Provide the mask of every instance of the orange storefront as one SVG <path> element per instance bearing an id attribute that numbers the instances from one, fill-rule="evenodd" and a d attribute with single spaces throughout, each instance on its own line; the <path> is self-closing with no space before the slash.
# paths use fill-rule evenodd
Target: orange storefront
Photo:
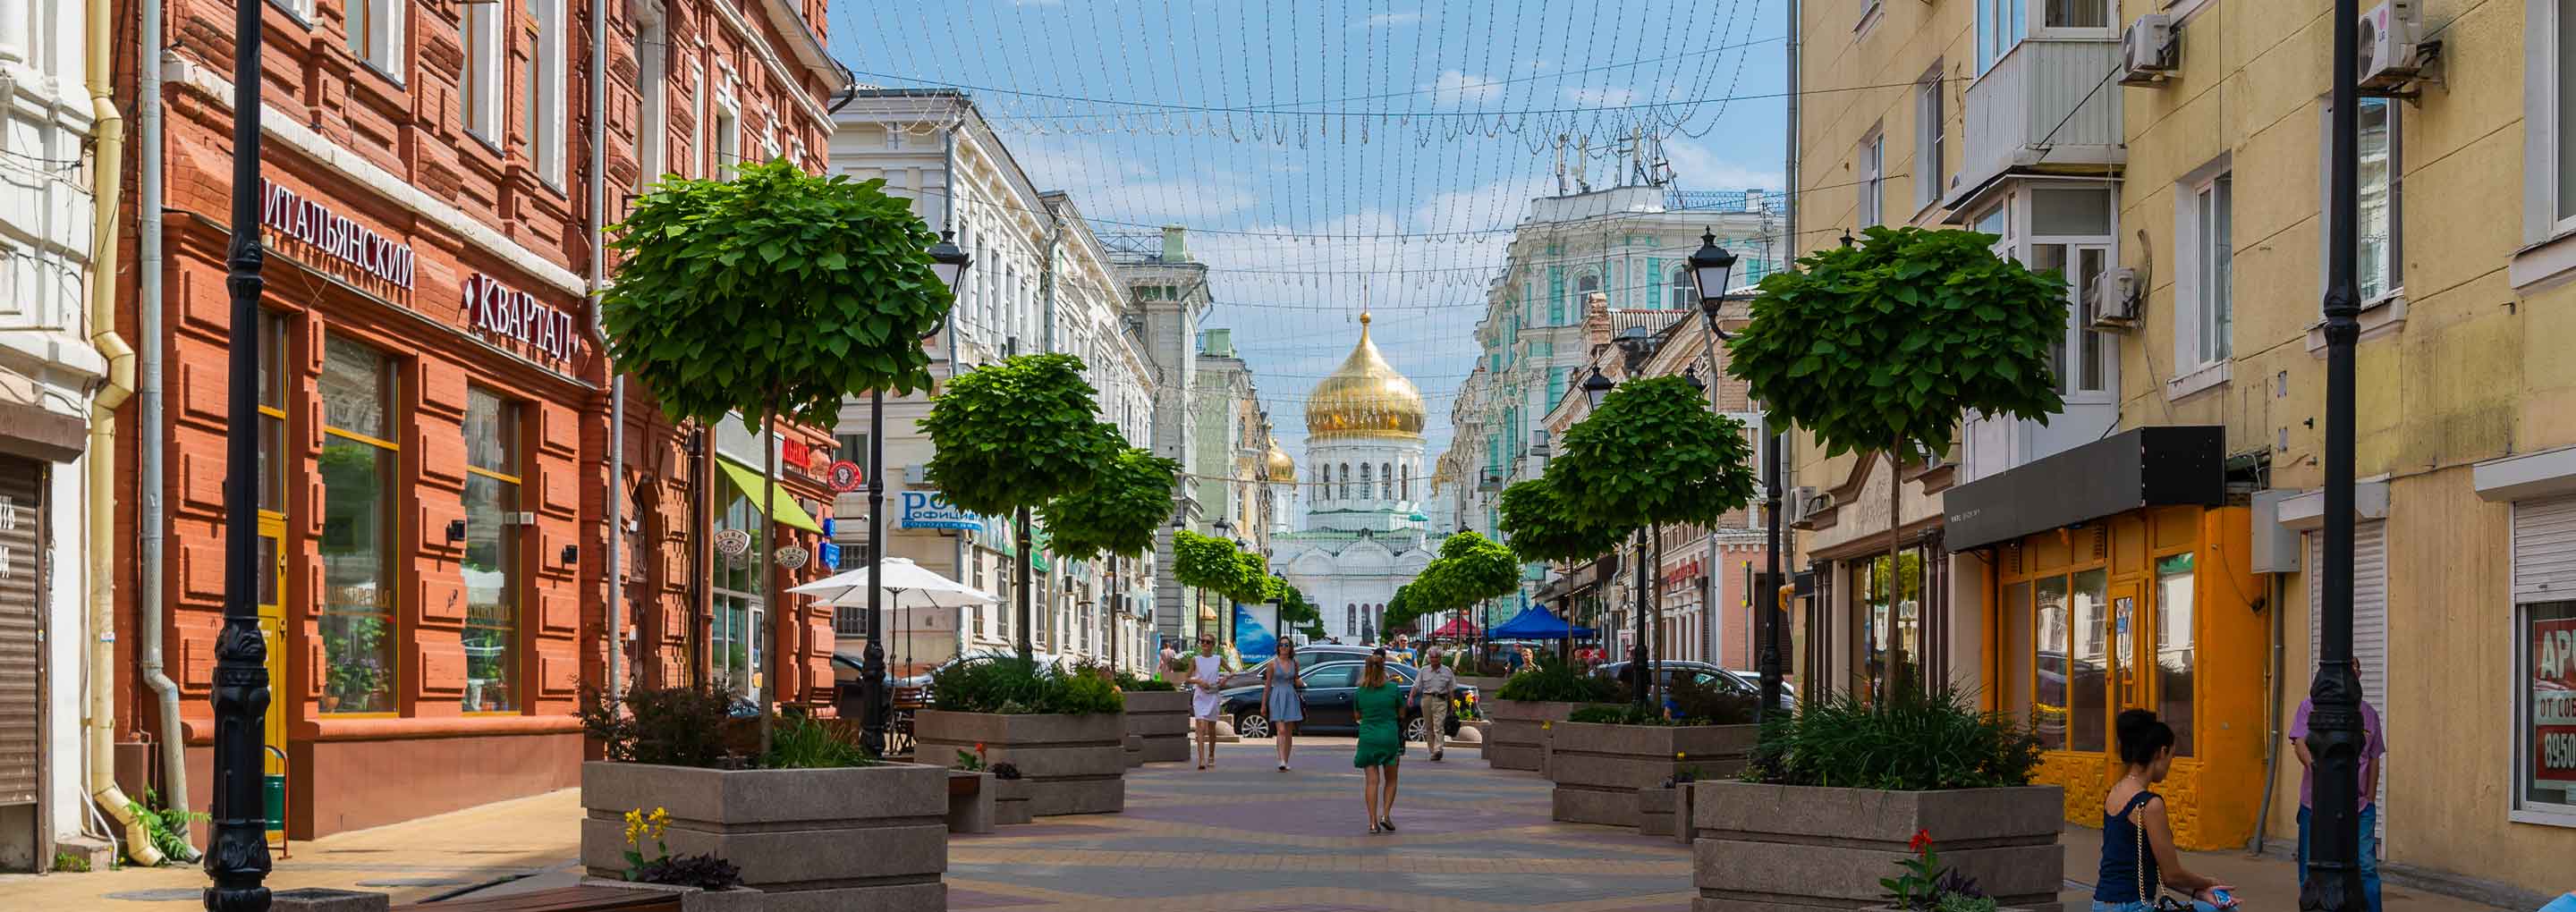
<path id="1" fill-rule="evenodd" d="M 2068 821 L 2099 827 L 2103 795 L 2120 774 L 2112 717 L 2132 707 L 2154 710 L 2176 729 L 2179 741 L 2171 778 L 2158 790 L 2168 797 L 2178 842 L 2191 849 L 2240 847 L 2254 832 L 2262 797 L 2271 621 L 2265 583 L 2251 572 L 2249 509 L 2226 505 L 2213 434 L 2166 434 L 2199 428 L 2150 428 L 2106 438 L 2099 452 L 2085 446 L 1955 488 L 1945 496 L 1953 548 L 1981 556 L 1985 579 L 1960 590 L 1981 596 L 1982 605 L 1960 604 L 1956 610 L 1979 615 L 1982 697 L 1988 707 L 2030 721 L 2043 741 L 2040 781 L 2064 786 Z M 2092 491 L 2130 508 L 2079 518 Z M 2003 498 L 2047 500 L 2003 507 Z"/>

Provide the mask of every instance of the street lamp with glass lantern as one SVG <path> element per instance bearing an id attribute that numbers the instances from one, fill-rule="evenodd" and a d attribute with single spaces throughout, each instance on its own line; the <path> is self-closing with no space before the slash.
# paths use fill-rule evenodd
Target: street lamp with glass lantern
<path id="1" fill-rule="evenodd" d="M 1766 534 L 1766 582 L 1755 591 L 1756 614 L 1753 633 L 1757 643 L 1756 660 L 1761 682 L 1761 693 L 1756 706 L 1757 720 L 1778 707 L 1782 685 L 1777 633 L 1782 566 L 1781 557 L 1780 476 L 1784 438 L 1766 417 L 1765 425 L 1771 430 L 1764 440 L 1763 476 Z M 1706 325 L 1709 363 L 1715 371 L 1717 342 L 1729 338 L 1718 323 L 1737 257 L 1717 244 L 1713 232 L 1703 232 L 1703 245 L 1687 259 L 1700 301 L 1700 311 Z M 1719 566 L 1714 540 L 1708 566 Z M 1720 408 L 1713 394 L 1711 410 Z"/>
<path id="2" fill-rule="evenodd" d="M 1590 408 L 1598 409 L 1607 394 L 1617 385 L 1603 375 L 1597 365 L 1592 367 L 1589 376 L 1582 382 L 1581 387 Z"/>
<path id="3" fill-rule="evenodd" d="M 891 690 L 886 685 L 887 673 L 884 646 L 883 588 L 880 584 L 885 537 L 884 514 L 883 444 L 885 436 L 883 390 L 870 390 L 870 430 L 865 475 L 868 509 L 865 557 L 868 569 L 868 641 L 863 654 L 861 680 L 866 709 L 861 734 L 861 748 L 872 755 L 883 756 L 886 745 L 886 726 L 892 715 Z M 933 271 L 950 290 L 953 298 L 972 257 L 954 243 L 952 231 L 942 231 L 940 241 L 927 250 Z"/>

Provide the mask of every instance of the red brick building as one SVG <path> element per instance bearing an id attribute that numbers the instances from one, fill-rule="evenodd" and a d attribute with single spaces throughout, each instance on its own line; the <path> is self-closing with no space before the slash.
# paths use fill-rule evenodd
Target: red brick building
<path id="1" fill-rule="evenodd" d="M 573 714 L 581 686 L 606 680 L 608 497 L 626 496 L 630 649 L 647 680 L 769 685 L 790 700 L 828 699 L 829 612 L 796 606 L 783 619 L 760 609 L 748 566 L 713 549 L 716 529 L 779 527 L 775 542 L 819 551 L 813 518 L 830 499 L 811 471 L 784 471 L 777 509 L 754 505 L 763 446 L 808 459 L 831 438 L 806 428 L 765 443 L 743 429 L 674 428 L 638 390 L 629 395 L 626 477 L 610 481 L 610 374 L 591 308 L 592 118 L 605 114 L 604 214 L 614 222 L 650 175 L 720 176 L 741 158 L 782 156 L 819 171 L 829 123 L 825 98 L 846 84 L 822 49 L 822 1 L 608 3 L 606 110 L 593 111 L 591 0 L 501 0 L 492 3 L 278 0 L 266 4 L 263 186 L 232 187 L 232 3 L 174 0 L 159 8 L 171 48 L 161 60 L 160 338 L 147 338 L 129 306 L 119 329 L 163 369 L 160 468 L 165 558 L 155 566 L 128 552 L 146 533 L 139 480 L 120 490 L 119 668 L 119 738 L 151 741 L 164 729 L 132 651 L 145 592 L 157 590 L 166 664 L 179 689 L 193 808 L 205 808 L 213 647 L 223 601 L 223 519 L 229 508 L 260 509 L 273 689 L 270 741 L 285 757 L 291 835 L 304 838 L 575 785 L 584 748 Z M 261 193 L 264 245 L 261 497 L 256 505 L 224 503 L 227 212 L 236 189 Z M 127 104 L 148 104 L 131 59 L 122 64 Z M 144 466 L 139 434 L 120 438 L 119 465 Z M 758 680 L 753 657 L 777 657 L 782 681 Z"/>

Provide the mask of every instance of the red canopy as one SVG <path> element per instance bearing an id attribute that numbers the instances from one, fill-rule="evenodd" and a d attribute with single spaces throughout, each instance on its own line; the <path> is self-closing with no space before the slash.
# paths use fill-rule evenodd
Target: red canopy
<path id="1" fill-rule="evenodd" d="M 1479 632 L 1478 626 L 1465 617 L 1458 617 L 1434 631 L 1430 636 L 1437 638 L 1465 639 L 1476 637 Z"/>

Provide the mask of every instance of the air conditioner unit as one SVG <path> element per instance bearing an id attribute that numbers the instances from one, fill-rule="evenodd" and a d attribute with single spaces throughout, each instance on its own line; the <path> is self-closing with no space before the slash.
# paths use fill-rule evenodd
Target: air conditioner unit
<path id="1" fill-rule="evenodd" d="M 2419 71 L 2419 45 L 2422 26 L 2417 0 L 2386 0 L 2361 13 L 2359 50 L 2361 55 L 2359 87 L 2367 89 L 2395 89 L 2414 79 Z"/>
<path id="2" fill-rule="evenodd" d="M 2122 42 L 2124 64 L 2120 84 L 2134 86 L 2158 86 L 2178 68 L 2178 48 L 2174 39 L 2171 16 L 2161 13 L 2151 13 L 2141 16 L 2124 30 Z"/>
<path id="3" fill-rule="evenodd" d="M 2133 268 L 2115 268 L 2096 276 L 2094 287 L 2084 301 L 2087 312 L 2083 315 L 2089 327 L 2117 331 L 2132 328 L 2137 320 L 2137 305 L 2140 294 L 2138 275 Z"/>
<path id="4" fill-rule="evenodd" d="M 1819 508 L 1820 502 L 1830 502 L 1830 496 L 1822 493 L 1818 488 L 1811 486 L 1802 486 L 1791 489 L 1785 499 L 1784 522 L 1795 523 L 1805 519 Z"/>

